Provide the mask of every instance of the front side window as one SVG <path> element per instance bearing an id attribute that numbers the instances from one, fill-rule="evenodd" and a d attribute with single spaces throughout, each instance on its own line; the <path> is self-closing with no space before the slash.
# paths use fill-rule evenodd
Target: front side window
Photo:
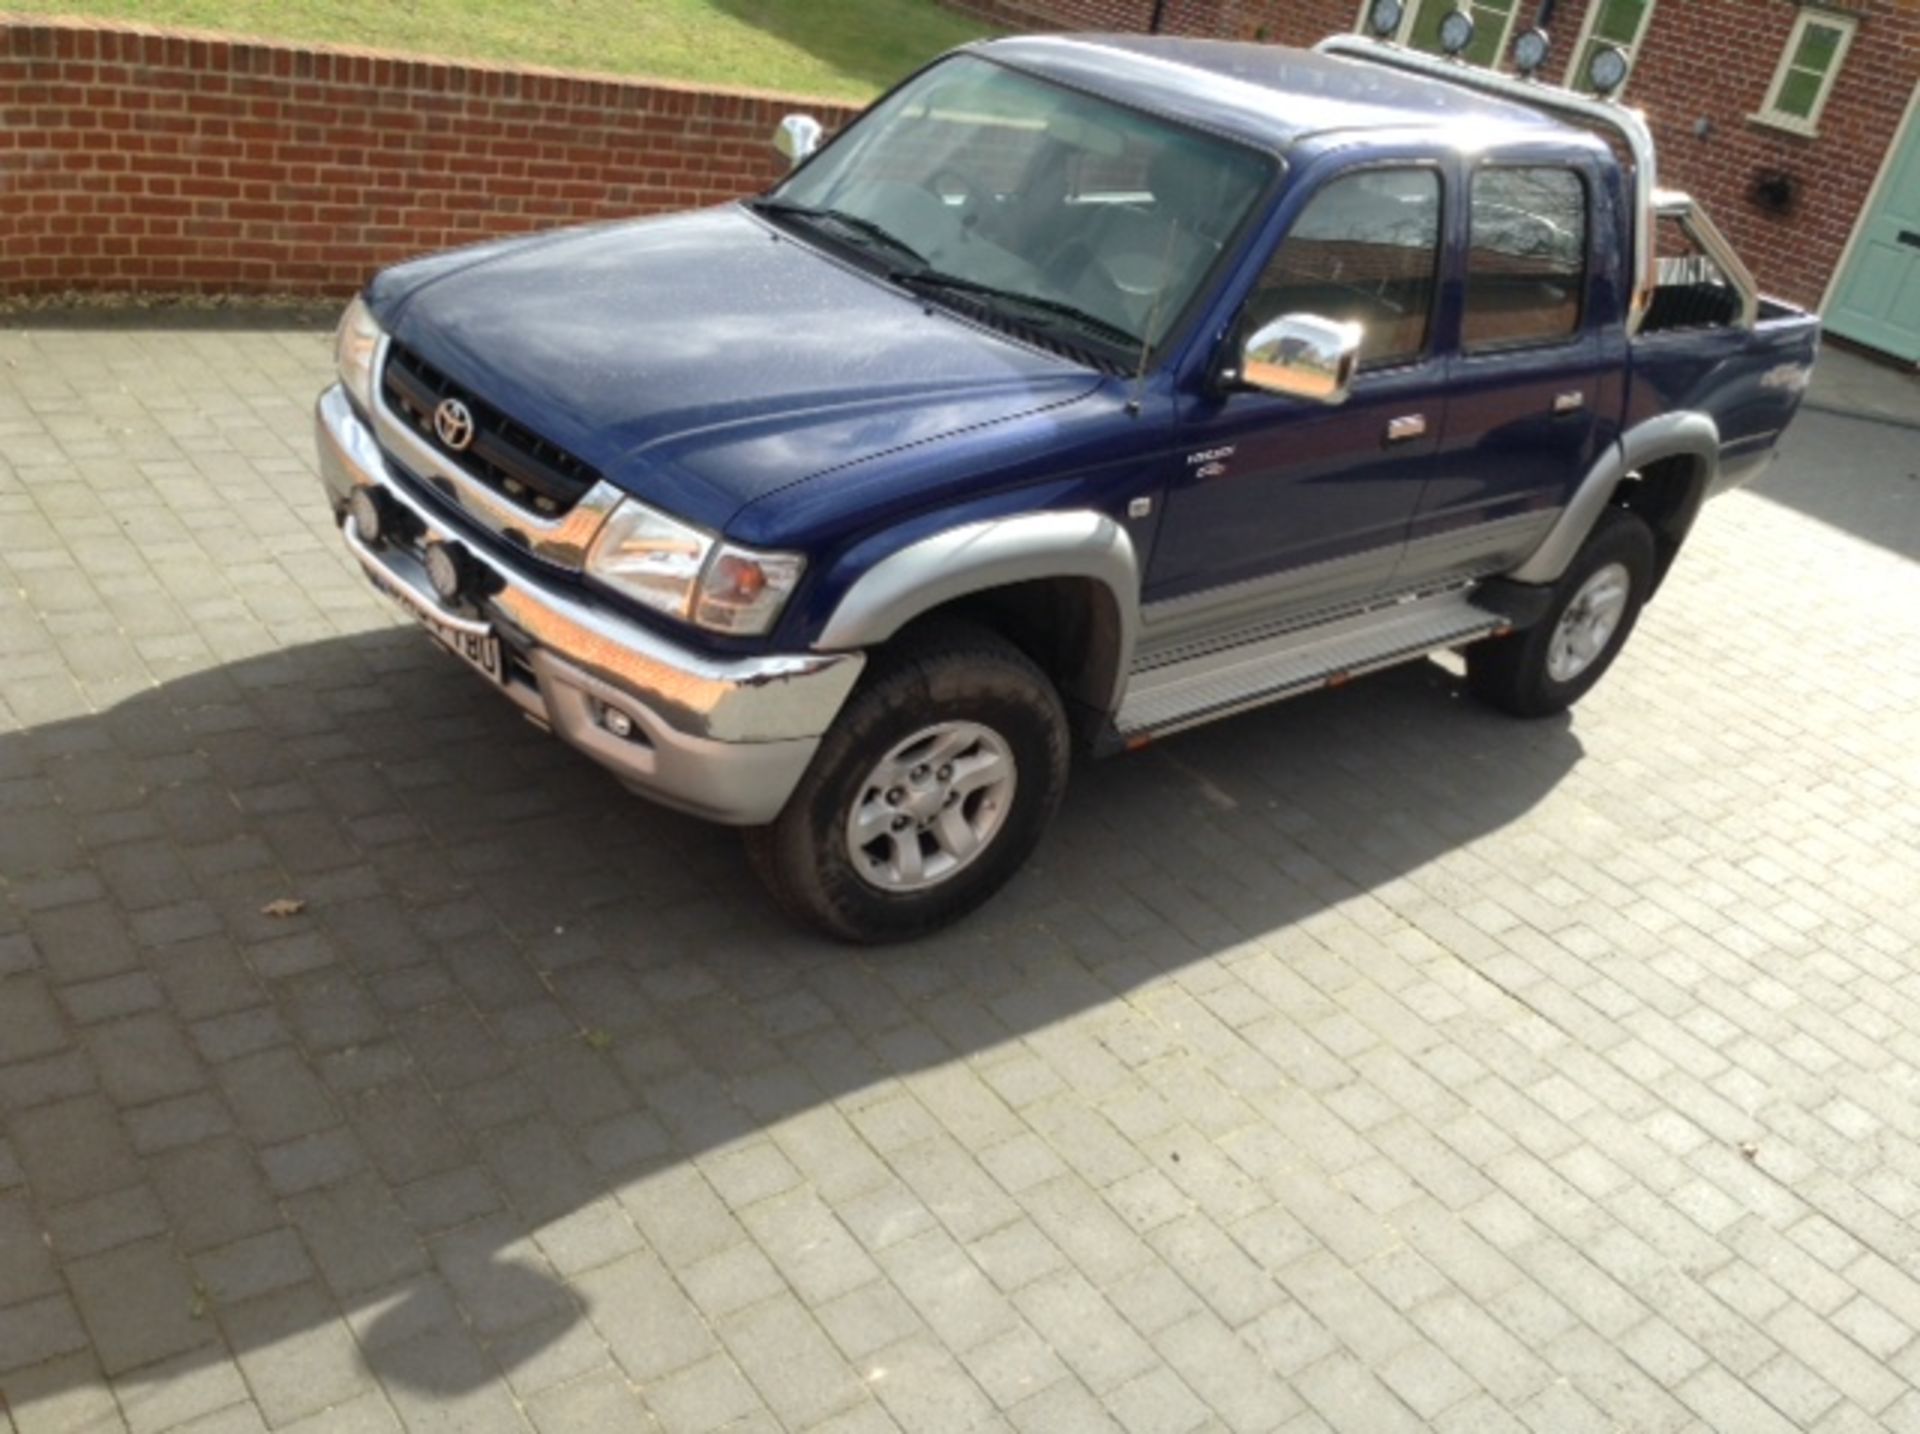
<path id="1" fill-rule="evenodd" d="M 1431 168 L 1385 168 L 1364 171 L 1332 180 L 1311 199 L 1263 271 L 1249 304 L 1244 334 L 1282 315 L 1302 313 L 1363 324 L 1360 366 L 1376 368 L 1411 361 L 1425 351 L 1437 280 L 1441 207 L 1441 178 Z"/>
<path id="2" fill-rule="evenodd" d="M 898 90 L 763 201 L 767 209 L 874 252 L 896 278 L 931 296 L 980 305 L 1066 340 L 1104 344 L 1112 357 L 1131 363 L 1172 330 L 1274 173 L 1275 161 L 1256 150 L 963 54 L 937 64 Z"/>
<path id="3" fill-rule="evenodd" d="M 1470 205 L 1471 230 L 1461 344 L 1471 351 L 1541 344 L 1565 340 L 1578 332 L 1582 314 L 1588 246 L 1588 203 L 1585 182 L 1576 171 L 1559 167 L 1484 168 L 1473 176 Z"/>
<path id="4" fill-rule="evenodd" d="M 1856 22 L 1852 17 L 1808 9 L 1800 13 L 1778 67 L 1764 108 L 1755 118 L 1769 124 L 1806 134 L 1813 134 L 1851 42 Z"/>

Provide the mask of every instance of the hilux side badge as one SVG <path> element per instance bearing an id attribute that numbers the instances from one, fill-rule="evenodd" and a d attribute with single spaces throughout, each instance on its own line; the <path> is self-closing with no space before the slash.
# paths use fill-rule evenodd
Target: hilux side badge
<path id="1" fill-rule="evenodd" d="M 1197 478 L 1206 479 L 1224 475 L 1228 470 L 1227 460 L 1233 456 L 1236 450 L 1232 445 L 1189 454 L 1187 462 Z"/>

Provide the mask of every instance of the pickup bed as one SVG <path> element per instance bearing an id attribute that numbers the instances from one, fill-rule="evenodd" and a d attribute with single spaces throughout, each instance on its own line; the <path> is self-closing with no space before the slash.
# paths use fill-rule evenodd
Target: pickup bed
<path id="1" fill-rule="evenodd" d="M 1817 320 L 1759 294 L 1711 222 L 1687 197 L 1658 189 L 1645 124 L 1621 106 L 1348 36 L 1314 51 L 1139 36 L 992 40 L 940 58 L 822 145 L 812 120 L 790 117 L 777 139 L 796 167 L 767 194 L 713 210 L 532 236 L 428 257 L 377 274 L 341 321 L 338 382 L 317 405 L 322 475 L 346 543 L 371 580 L 515 704 L 648 798 L 746 829 L 753 863 L 787 911 L 847 940 L 897 940 L 950 922 L 989 897 L 1032 852 L 1061 797 L 1073 752 L 1117 753 L 1165 733 L 1446 649 L 1463 649 L 1471 691 L 1519 717 L 1561 712 L 1602 676 L 1680 550 L 1705 499 L 1757 472 L 1795 411 L 1818 349 Z"/>

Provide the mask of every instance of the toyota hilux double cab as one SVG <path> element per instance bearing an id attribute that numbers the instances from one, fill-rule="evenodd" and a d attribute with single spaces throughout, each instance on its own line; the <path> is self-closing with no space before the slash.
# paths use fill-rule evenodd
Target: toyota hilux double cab
<path id="1" fill-rule="evenodd" d="M 1097 756 L 1396 663 L 1461 649 L 1471 692 L 1520 717 L 1563 711 L 1608 669 L 1684 543 L 1705 499 L 1757 472 L 1798 405 L 1819 344 L 1816 319 L 1766 298 L 1699 206 L 1658 186 L 1648 127 L 1622 105 L 1351 35 L 1309 50 L 1155 37 L 1008 37 L 963 48 L 915 73 L 828 140 L 802 115 L 780 126 L 791 172 L 764 194 L 714 209 L 520 237 L 407 262 L 378 274 L 351 305 L 337 335 L 338 381 L 317 404 L 321 473 L 346 545 L 371 580 L 530 717 L 658 803 L 746 829 L 751 861 L 787 911 L 839 938 L 875 942 L 930 932 L 982 903 L 1029 857 L 1060 801 L 1074 752 Z"/>

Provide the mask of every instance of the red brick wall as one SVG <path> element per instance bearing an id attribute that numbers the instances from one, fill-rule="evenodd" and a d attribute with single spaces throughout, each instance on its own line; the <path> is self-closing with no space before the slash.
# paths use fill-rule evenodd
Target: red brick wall
<path id="1" fill-rule="evenodd" d="M 405 256 L 501 233 L 714 203 L 762 187 L 778 170 L 767 141 L 782 114 L 803 106 L 833 126 L 849 114 L 832 103 L 605 77 L 571 75 L 66 22 L 0 22 L 0 295 L 75 290 L 349 293 L 374 269 Z"/>
<path id="2" fill-rule="evenodd" d="M 1628 102 L 1647 110 L 1661 156 L 1663 183 L 1700 197 L 1768 291 L 1810 306 L 1820 303 L 1920 76 L 1920 0 L 1845 0 L 1835 7 L 1860 19 L 1856 37 L 1813 139 L 1754 122 L 1801 6 L 1785 0 L 1658 0 L 1627 94 Z M 1351 0 L 1168 0 L 1166 30 L 1304 45 L 1354 26 L 1360 7 Z M 1017 0 L 1024 17 L 1007 21 L 1033 28 L 1080 29 L 1082 12 L 1103 11 L 1102 25 L 1118 25 L 1131 0 Z M 1554 27 L 1557 39 L 1551 73 L 1558 80 L 1568 62 L 1591 0 L 1561 0 Z M 1753 198 L 1754 180 L 1764 170 L 1790 175 L 1798 193 L 1791 213 L 1773 214 Z M 972 13 L 1009 0 L 947 0 L 954 7 Z M 1523 18 L 1537 12 L 1537 0 L 1521 0 Z"/>

